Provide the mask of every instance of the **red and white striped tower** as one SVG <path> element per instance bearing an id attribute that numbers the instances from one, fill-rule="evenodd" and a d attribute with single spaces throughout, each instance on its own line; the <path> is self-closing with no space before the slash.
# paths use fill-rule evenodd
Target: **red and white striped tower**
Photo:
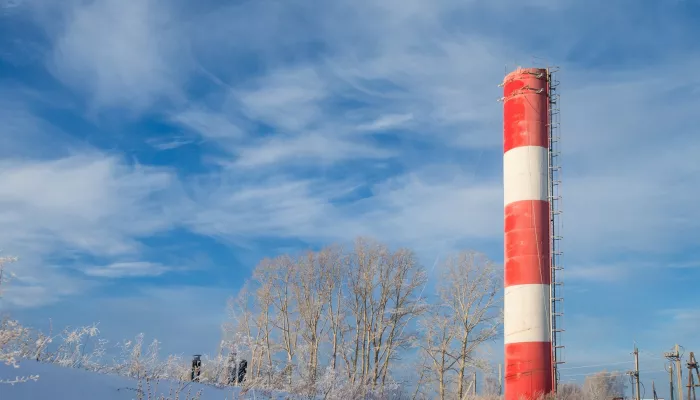
<path id="1" fill-rule="evenodd" d="M 552 391 L 552 352 L 550 324 L 550 236 L 549 213 L 548 115 L 549 111 L 548 76 L 546 69 L 532 68 L 522 69 L 518 68 L 504 78 L 504 192 L 505 219 L 504 228 L 504 308 L 505 400 L 529 400 Z"/>

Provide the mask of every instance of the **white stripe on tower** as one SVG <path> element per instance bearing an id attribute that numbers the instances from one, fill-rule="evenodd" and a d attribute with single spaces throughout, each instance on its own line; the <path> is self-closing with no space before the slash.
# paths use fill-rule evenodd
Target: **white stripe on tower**
<path id="1" fill-rule="evenodd" d="M 529 200 L 535 200 L 548 201 L 548 152 L 547 148 L 539 146 L 519 146 L 511 149 L 505 153 L 503 158 L 504 168 L 504 206 L 516 201 Z"/>
<path id="2" fill-rule="evenodd" d="M 505 282 L 504 307 L 505 385 L 505 400 L 533 399 L 552 390 L 552 351 L 550 333 L 550 245 L 548 186 L 548 98 L 546 69 L 517 69 L 504 79 L 504 245 L 505 258 L 504 273 Z"/>

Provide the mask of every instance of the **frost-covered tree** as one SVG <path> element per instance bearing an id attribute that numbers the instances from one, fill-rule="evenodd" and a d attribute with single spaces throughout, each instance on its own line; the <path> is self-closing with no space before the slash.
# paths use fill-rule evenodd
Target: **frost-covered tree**
<path id="1" fill-rule="evenodd" d="M 439 398 L 463 398 L 467 393 L 467 385 L 475 385 L 467 371 L 473 369 L 488 370 L 488 363 L 477 353 L 487 343 L 495 339 L 502 320 L 499 293 L 502 286 L 495 265 L 483 255 L 472 252 L 463 252 L 447 258 L 440 268 L 440 278 L 437 284 L 437 296 L 430 306 L 429 316 L 421 321 L 423 335 L 420 344 L 426 360 L 425 368 L 430 371 L 429 381 L 435 386 Z"/>
<path id="2" fill-rule="evenodd" d="M 18 321 L 4 317 L 0 322 L 0 363 L 11 366 L 15 368 L 19 368 L 19 360 L 22 356 L 26 348 L 26 344 L 30 341 L 30 330 L 19 323 Z M 14 257 L 0 257 L 0 300 L 2 302 L 3 292 L 13 274 L 8 270 L 7 265 L 18 260 Z M 0 384 L 13 384 L 25 382 L 39 379 L 38 375 L 16 377 L 13 379 L 0 380 Z"/>
<path id="3" fill-rule="evenodd" d="M 351 317 L 347 321 L 346 326 L 352 335 L 350 344 L 351 352 L 348 365 L 351 379 L 366 382 L 371 382 L 374 388 L 377 384 L 385 385 L 390 372 L 392 363 L 400 356 L 400 352 L 411 347 L 413 337 L 407 329 L 410 321 L 424 312 L 426 308 L 419 295 L 426 282 L 427 277 L 425 271 L 417 261 L 413 252 L 407 249 L 389 250 L 387 246 L 371 240 L 359 238 L 350 257 L 348 284 Z"/>
<path id="4" fill-rule="evenodd" d="M 602 371 L 595 374 L 587 376 L 583 385 L 583 394 L 587 400 L 598 400 L 611 399 L 615 397 L 623 397 L 626 389 L 626 385 L 625 376 L 618 373 L 614 373 L 606 371 Z"/>
<path id="5" fill-rule="evenodd" d="M 316 251 L 309 251 L 299 256 L 285 255 L 262 260 L 256 267 L 252 278 L 228 305 L 228 318 L 223 327 L 225 339 L 240 333 L 247 341 L 245 353 L 249 358 L 250 378 L 243 384 L 308 393 L 319 390 L 315 382 L 321 377 L 328 383 L 328 376 L 344 376 L 351 384 L 367 393 L 376 387 L 381 393 L 391 382 L 392 365 L 411 345 L 414 338 L 410 323 L 426 309 L 418 294 L 426 282 L 425 272 L 409 249 L 390 250 L 386 245 L 367 239 L 358 239 L 352 251 L 346 252 L 339 246 L 332 246 Z"/>

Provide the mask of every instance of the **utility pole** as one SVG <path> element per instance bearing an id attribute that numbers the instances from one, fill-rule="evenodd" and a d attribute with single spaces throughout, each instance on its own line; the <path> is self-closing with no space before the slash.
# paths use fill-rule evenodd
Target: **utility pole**
<path id="1" fill-rule="evenodd" d="M 696 373 L 696 375 L 698 379 L 698 383 L 695 384 L 695 387 L 700 387 L 700 369 L 696 360 L 693 352 L 690 353 L 689 367 L 690 369 L 694 369 Z"/>
<path id="2" fill-rule="evenodd" d="M 689 355 L 689 359 L 687 363 L 687 367 L 689 372 L 688 375 L 688 400 L 696 400 L 695 387 L 700 386 L 700 384 L 696 384 L 694 381 L 693 370 L 698 371 L 698 365 L 695 359 L 694 353 L 690 351 Z"/>
<path id="3" fill-rule="evenodd" d="M 668 372 L 669 370 L 669 388 L 670 400 L 674 400 L 674 396 L 673 373 L 673 363 L 669 363 Z"/>
<path id="4" fill-rule="evenodd" d="M 658 396 L 656 392 L 655 385 L 654 381 L 652 379 L 652 386 L 653 400 L 658 400 Z"/>
<path id="5" fill-rule="evenodd" d="M 498 367 L 498 385 L 499 391 L 498 393 L 500 397 L 502 394 L 502 364 L 499 364 Z"/>
<path id="6" fill-rule="evenodd" d="M 639 365 L 638 350 L 636 344 L 633 352 L 635 367 L 634 371 L 627 372 L 627 374 L 631 376 L 635 381 L 635 400 L 641 400 L 640 383 Z"/>
<path id="7" fill-rule="evenodd" d="M 677 389 L 678 400 L 683 400 L 682 380 L 681 357 L 679 351 L 679 344 L 675 344 L 674 351 L 664 353 L 665 358 L 672 362 L 672 365 L 675 364 L 675 366 L 677 377 L 677 385 L 678 391 Z"/>
<path id="8" fill-rule="evenodd" d="M 639 363 L 638 350 L 635 344 L 634 354 L 635 364 L 635 371 L 634 375 L 636 382 L 636 400 L 641 400 L 640 384 Z"/>
<path id="9" fill-rule="evenodd" d="M 473 373 L 473 380 L 474 384 L 473 391 L 473 395 L 476 396 L 477 390 L 477 374 L 475 370 Z"/>
<path id="10" fill-rule="evenodd" d="M 700 369 L 696 360 L 693 353 L 691 353 L 692 357 L 693 364 L 698 380 L 698 384 L 696 384 L 696 386 L 700 386 Z"/>

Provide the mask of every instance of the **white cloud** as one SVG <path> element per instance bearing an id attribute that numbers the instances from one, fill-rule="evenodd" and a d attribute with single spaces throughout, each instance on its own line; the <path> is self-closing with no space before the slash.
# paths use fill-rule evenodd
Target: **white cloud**
<path id="1" fill-rule="evenodd" d="M 25 245 L 26 252 L 20 251 L 22 255 L 17 262 L 5 266 L 12 275 L 8 285 L 3 288 L 3 295 L 0 299 L 0 310 L 6 308 L 29 308 L 45 306 L 59 301 L 67 297 L 83 294 L 95 287 L 94 283 L 88 280 L 65 273 L 64 267 L 52 263 L 49 259 L 38 253 L 44 250 L 40 246 Z M 11 253 L 7 249 L 16 250 L 15 246 L 6 246 L 3 253 L 15 255 L 19 253 Z M 32 253 L 31 250 L 37 250 L 37 253 Z"/>
<path id="2" fill-rule="evenodd" d="M 109 278 L 140 277 L 152 277 L 161 275 L 171 270 L 172 269 L 158 263 L 138 261 L 139 262 L 119 262 L 104 266 L 89 268 L 85 270 L 85 273 L 90 276 Z"/>
<path id="3" fill-rule="evenodd" d="M 202 185 L 195 192 L 196 209 L 190 210 L 194 215 L 184 222 L 197 232 L 235 241 L 240 238 L 263 237 L 299 238 L 310 241 L 347 241 L 358 235 L 371 235 L 397 244 L 411 246 L 417 249 L 449 249 L 457 243 L 469 239 L 490 239 L 502 232 L 502 191 L 498 184 L 485 184 L 462 178 L 445 179 L 439 176 L 457 174 L 457 168 L 446 168 L 441 170 L 407 174 L 369 187 L 373 196 L 356 201 L 342 201 L 362 186 L 358 180 L 350 179 L 331 184 L 324 180 L 290 180 L 278 179 L 243 181 L 221 179 L 215 186 Z"/>
<path id="4" fill-rule="evenodd" d="M 59 10 L 54 10 L 53 19 L 47 21 L 47 26 L 52 34 L 58 34 L 49 63 L 52 70 L 63 82 L 88 94 L 95 106 L 119 106 L 139 110 L 156 101 L 179 96 L 184 72 L 187 68 L 186 48 L 180 45 L 178 22 L 173 19 L 173 12 L 165 1 L 155 0 L 128 2 L 113 0 L 99 0 L 86 4 L 82 2 L 64 2 Z"/>
<path id="5" fill-rule="evenodd" d="M 150 234 L 169 227 L 166 204 L 161 204 L 156 197 L 165 193 L 173 182 L 170 173 L 152 167 L 128 166 L 115 158 L 94 154 L 43 162 L 14 161 L 4 160 L 0 174 L 0 202 L 3 206 L 0 216 L 0 225 L 7 227 L 0 235 L 4 243 L 16 243 L 20 241 L 33 241 L 55 242 L 54 246 L 67 246 L 66 250 L 77 249 L 87 252 L 107 254 L 122 254 L 136 250 L 135 236 Z"/>
<path id="6" fill-rule="evenodd" d="M 441 177 L 458 173 L 454 168 L 446 168 L 438 172 L 440 176 L 435 176 L 419 173 L 413 173 L 373 187 L 374 196 L 360 202 L 359 206 L 366 210 L 360 221 L 361 231 L 383 238 L 388 238 L 420 247 L 422 243 L 454 243 L 469 238 L 495 238 L 502 232 L 502 191 L 499 185 L 478 183 L 463 178 L 445 179 Z"/>
<path id="7" fill-rule="evenodd" d="M 502 48 L 486 38 L 444 31 L 442 24 L 454 9 L 463 10 L 466 6 L 460 2 L 446 1 L 439 4 L 412 2 L 393 7 L 367 2 L 320 4 L 314 11 L 297 2 L 266 4 L 247 3 L 223 8 L 204 16 L 194 27 L 193 41 L 206 48 L 219 46 L 219 51 L 244 58 L 251 52 L 263 62 L 259 76 L 233 81 L 224 70 L 214 80 L 228 96 L 223 107 L 215 107 L 204 112 L 208 125 L 223 126 L 236 119 L 235 125 L 244 131 L 249 140 L 233 140 L 214 133 L 225 129 L 189 125 L 206 138 L 215 136 L 229 152 L 239 157 L 239 166 L 270 166 L 276 163 L 326 164 L 353 159 L 385 157 L 387 152 L 368 140 L 365 134 L 388 129 L 400 130 L 402 137 L 417 137 L 426 141 L 441 141 L 449 146 L 498 148 L 501 139 L 486 127 L 497 129 L 500 122 L 496 100 L 499 96 L 497 85 L 501 77 Z M 310 60 L 284 62 L 284 54 L 315 43 L 330 50 Z M 251 140 L 256 124 L 261 124 L 278 137 L 267 135 L 264 140 Z M 245 27 L 247 41 L 231 41 L 229 37 L 239 37 Z M 311 13 L 309 18 L 298 20 L 292 16 L 307 11 Z M 281 21 L 270 24 L 271 15 L 286 15 Z M 253 123 L 243 128 L 241 117 Z M 211 62 L 207 69 L 222 70 Z M 222 56 L 216 62 L 225 62 Z"/>
<path id="8" fill-rule="evenodd" d="M 381 131 L 383 130 L 399 128 L 405 125 L 409 122 L 413 120 L 413 114 L 387 114 L 389 115 L 384 115 L 369 123 L 359 126 L 357 130 L 364 131 Z"/>
<path id="9" fill-rule="evenodd" d="M 321 116 L 321 103 L 327 95 L 325 83 L 313 68 L 291 68 L 275 71 L 260 81 L 255 89 L 236 93 L 236 97 L 243 105 L 246 113 L 249 117 L 271 124 L 282 132 L 290 131 L 297 132 L 309 129 L 311 124 L 318 121 Z"/>
<path id="10" fill-rule="evenodd" d="M 622 249 L 650 253 L 671 253 L 689 244 L 693 233 L 700 230 L 696 200 L 700 194 L 698 190 L 700 163 L 696 162 L 700 142 L 694 133 L 693 119 L 700 101 L 685 91 L 685 85 L 696 85 L 700 82 L 692 71 L 693 58 L 638 69 L 627 73 L 598 74 L 597 81 L 587 75 L 571 82 L 562 96 L 563 120 L 562 162 L 564 169 L 564 205 L 565 237 L 577 246 L 573 249 L 594 249 L 596 253 L 614 252 Z M 668 72 L 662 75 L 654 74 L 661 68 Z M 589 257 L 586 253 L 578 251 L 577 257 Z"/>
<path id="11" fill-rule="evenodd" d="M 588 286 L 592 283 L 618 283 L 623 279 L 629 277 L 630 269 L 629 264 L 623 263 L 616 264 L 596 265 L 580 265 L 568 266 L 562 271 L 561 275 L 565 282 L 575 287 Z"/>
<path id="12" fill-rule="evenodd" d="M 694 300 L 692 295 L 687 297 L 688 304 L 680 304 L 675 308 L 663 309 L 653 316 L 657 328 L 653 329 L 651 324 L 644 332 L 650 339 L 664 344 L 670 350 L 674 343 L 679 343 L 685 346 L 688 351 L 692 351 L 697 346 L 697 328 L 700 323 L 700 309 L 689 304 Z M 663 329 L 658 329 L 659 326 L 663 326 Z"/>
<path id="13" fill-rule="evenodd" d="M 202 113 L 213 126 L 235 125 L 230 134 L 214 134 L 230 130 L 203 126 L 196 130 L 204 137 L 214 136 L 234 159 L 222 163 L 238 174 L 240 169 L 265 170 L 272 176 L 297 165 L 317 166 L 319 172 L 334 164 L 356 160 L 360 167 L 348 173 L 353 185 L 378 171 L 381 159 L 401 160 L 407 147 L 391 148 L 358 133 L 371 129 L 400 128 L 400 138 L 409 143 L 431 143 L 435 158 L 413 157 L 404 163 L 406 178 L 430 165 L 445 175 L 465 173 L 448 167 L 439 152 L 482 149 L 489 151 L 484 164 L 490 167 L 500 165 L 500 155 L 496 156 L 502 140 L 500 90 L 497 85 L 516 59 L 531 61 L 526 49 L 508 45 L 496 37 L 459 29 L 450 18 L 473 11 L 473 3 L 449 1 L 430 3 L 415 1 L 396 6 L 366 2 L 344 2 L 322 5 L 306 22 L 317 28 L 316 33 L 304 28 L 299 20 L 289 16 L 281 25 L 295 27 L 284 33 L 269 23 L 270 16 L 310 11 L 298 3 L 225 7 L 205 16 L 201 26 L 211 27 L 211 41 L 233 52 L 252 51 L 266 61 L 261 76 L 243 82 L 219 83 L 227 98 L 225 105 Z M 621 248 L 638 251 L 670 251 L 699 229 L 692 182 L 697 182 L 697 166 L 692 161 L 700 143 L 689 135 L 693 115 L 699 104 L 685 93 L 673 94 L 681 85 L 698 85 L 693 73 L 694 60 L 687 57 L 649 66 L 591 71 L 574 64 L 562 65 L 562 81 L 565 250 L 575 264 L 587 258 L 602 258 Z M 398 220 L 416 221 L 462 239 L 474 234 L 469 229 L 451 225 L 455 219 L 468 226 L 467 216 L 485 214 L 465 212 L 459 201 L 473 188 L 461 182 L 448 185 L 438 181 L 438 174 L 418 180 L 443 198 L 411 193 L 413 203 L 384 204 L 390 196 L 410 190 L 422 191 L 419 184 L 399 184 L 373 199 L 365 200 L 355 209 L 378 210 L 366 228 L 338 230 L 345 232 L 371 232 L 419 240 L 420 232 L 407 234 L 413 230 L 376 228 L 372 222 L 380 217 L 389 218 L 382 226 L 401 226 Z M 351 212 L 328 206 L 328 198 L 295 190 L 290 199 L 325 210 L 311 213 L 342 227 Z M 285 53 L 317 41 L 330 50 L 306 61 L 284 62 Z M 494 177 L 487 208 L 493 215 L 483 231 L 499 238 L 501 212 L 496 209 L 499 181 Z M 282 221 L 295 221 L 276 212 L 278 222 L 252 223 L 262 231 L 270 225 L 287 235 L 309 236 L 296 225 L 281 229 Z M 541 7 L 538 12 L 567 14 L 577 11 L 571 3 L 554 7 L 552 2 L 538 0 L 527 5 Z M 272 127 L 273 133 L 256 139 L 250 126 L 242 128 L 241 118 Z M 228 43 L 218 34 L 248 28 L 253 39 Z M 556 48 L 579 41 L 569 30 Z M 195 220 L 217 220 L 203 215 L 217 212 L 216 204 Z M 237 27 L 222 27 L 221 21 L 230 19 Z M 318 172 L 316 186 L 324 184 L 323 173 Z M 231 190 L 246 191 L 246 184 L 232 186 Z M 510 12 L 499 2 L 493 10 Z M 353 215 L 347 225 L 354 226 L 359 217 Z M 674 72 L 666 74 L 654 73 L 662 68 Z M 298 188 L 293 177 L 286 186 Z M 228 188 L 218 188 L 221 198 Z M 311 218 L 306 225 L 317 226 Z M 284 36 L 278 40 L 260 39 Z M 441 211 L 427 213 L 433 207 Z"/>
<path id="14" fill-rule="evenodd" d="M 10 286 L 22 288 L 8 291 L 7 301 L 19 305 L 40 305 L 89 289 L 93 285 L 67 270 L 72 262 L 60 266 L 53 263 L 53 259 L 74 261 L 84 255 L 99 257 L 137 256 L 143 250 L 139 239 L 174 227 L 176 196 L 170 197 L 177 186 L 170 173 L 153 167 L 129 166 L 119 159 L 98 153 L 92 153 L 45 161 L 35 161 L 6 159 L 0 165 L 0 242 L 6 253 L 19 256 L 20 260 L 16 266 L 18 279 Z"/>
<path id="15" fill-rule="evenodd" d="M 225 181 L 213 186 L 209 184 L 195 186 L 195 201 L 189 219 L 182 221 L 197 232 L 219 237 L 223 239 L 234 239 L 239 236 L 259 236 L 302 237 L 306 234 L 311 234 L 318 224 L 332 213 L 332 207 L 327 200 L 337 194 L 337 188 L 319 186 L 317 182 L 297 180 L 271 179 L 259 182 L 249 181 L 245 182 Z"/>
<path id="16" fill-rule="evenodd" d="M 195 141 L 182 138 L 173 138 L 161 139 L 154 138 L 147 140 L 148 144 L 157 149 L 163 151 L 172 150 L 192 143 Z"/>
<path id="17" fill-rule="evenodd" d="M 229 120 L 226 116 L 219 113 L 208 111 L 204 109 L 196 109 L 192 108 L 184 111 L 174 116 L 172 120 L 194 131 L 205 138 L 215 140 L 224 141 L 241 138 L 244 134 L 240 128 Z"/>
<path id="18" fill-rule="evenodd" d="M 47 121 L 37 116 L 28 104 L 32 100 L 40 99 L 42 103 L 52 104 L 55 99 L 52 93 L 42 93 L 22 87 L 18 85 L 7 84 L 2 86 L 0 93 L 0 119 L 3 131 L 0 137 L 0 157 L 4 159 L 11 158 L 21 158 L 42 159 L 59 157 L 68 155 L 73 151 L 84 151 L 86 146 L 78 141 L 73 137 L 58 129 Z"/>
<path id="19" fill-rule="evenodd" d="M 301 135 L 290 138 L 280 137 L 258 141 L 251 145 L 237 148 L 238 158 L 235 165 L 246 168 L 264 166 L 278 166 L 282 164 L 306 163 L 321 164 L 330 164 L 343 161 L 352 160 L 359 162 L 368 159 L 383 159 L 396 155 L 392 149 L 384 149 L 360 142 L 356 139 L 333 138 L 324 132 L 305 135 Z"/>

